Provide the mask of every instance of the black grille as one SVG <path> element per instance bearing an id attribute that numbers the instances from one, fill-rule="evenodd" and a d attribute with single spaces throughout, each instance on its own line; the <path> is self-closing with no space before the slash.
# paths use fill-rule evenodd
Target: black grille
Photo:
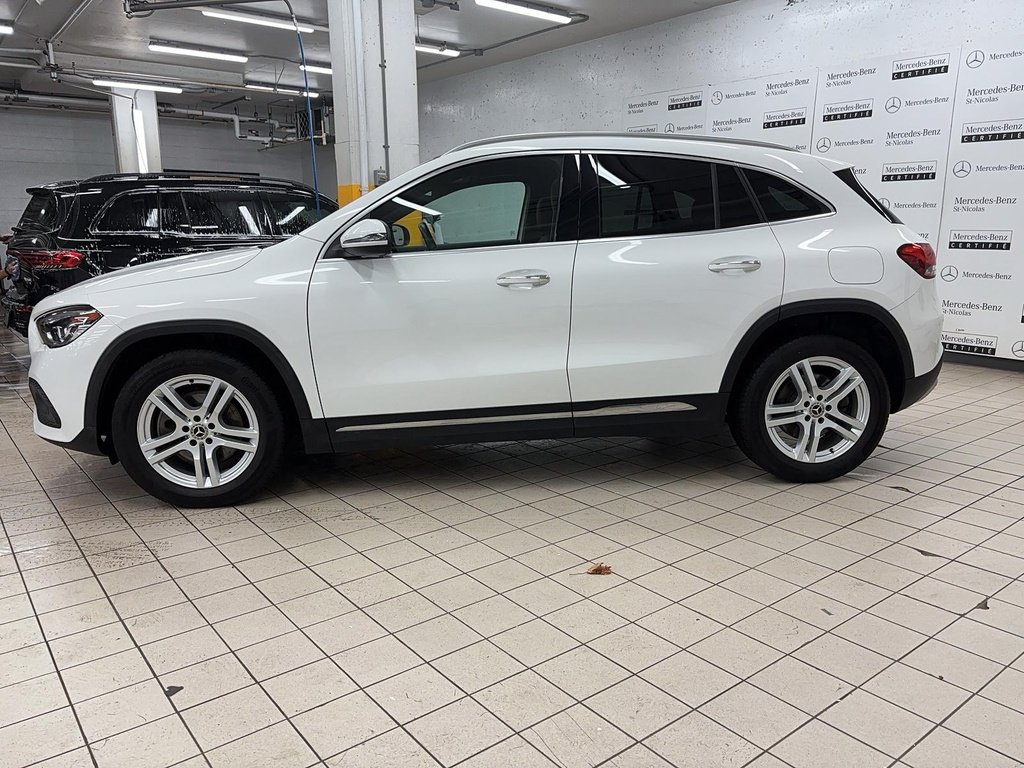
<path id="1" fill-rule="evenodd" d="M 30 378 L 28 383 L 30 392 L 34 401 L 37 417 L 43 425 L 54 428 L 61 428 L 61 420 L 49 399 L 41 387 L 35 380 Z"/>

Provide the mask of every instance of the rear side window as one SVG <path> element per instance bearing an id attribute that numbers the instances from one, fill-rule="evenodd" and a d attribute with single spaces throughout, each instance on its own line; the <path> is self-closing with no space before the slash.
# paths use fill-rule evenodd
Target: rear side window
<path id="1" fill-rule="evenodd" d="M 193 236 L 217 237 L 222 236 L 258 236 L 265 233 L 260 221 L 264 217 L 257 193 L 247 190 L 189 190 L 181 193 L 188 221 L 187 227 L 184 231 Z"/>
<path id="2" fill-rule="evenodd" d="M 52 192 L 46 191 L 40 191 L 32 194 L 31 198 L 17 225 L 18 230 L 47 231 L 57 228 L 60 220 L 59 213 L 59 202 L 56 195 Z"/>
<path id="3" fill-rule="evenodd" d="M 847 168 L 836 172 L 835 175 L 846 184 L 867 203 L 891 223 L 896 224 L 904 223 L 884 204 L 863 186 L 852 168 Z"/>
<path id="4" fill-rule="evenodd" d="M 336 210 L 334 206 L 322 200 L 319 215 L 316 209 L 316 202 L 314 197 L 310 194 L 269 191 L 264 193 L 268 206 L 268 211 L 272 222 L 279 233 L 285 235 L 293 235 L 301 232 L 321 219 Z"/>
<path id="5" fill-rule="evenodd" d="M 711 164 L 695 160 L 633 155 L 603 155 L 597 157 L 599 223 L 599 237 L 612 237 L 679 233 L 715 229 L 715 206 Z"/>
<path id="6" fill-rule="evenodd" d="M 154 233 L 159 230 L 160 220 L 160 213 L 157 194 L 153 192 L 122 195 L 114 200 L 100 215 L 93 227 L 93 231 L 111 233 Z"/>
<path id="7" fill-rule="evenodd" d="M 738 227 L 761 223 L 762 219 L 751 198 L 737 168 L 729 165 L 717 164 L 716 168 L 719 211 L 719 228 Z"/>
<path id="8" fill-rule="evenodd" d="M 768 220 L 774 222 L 807 217 L 828 213 L 832 211 L 819 199 L 785 179 L 765 172 L 744 168 L 744 173 Z"/>

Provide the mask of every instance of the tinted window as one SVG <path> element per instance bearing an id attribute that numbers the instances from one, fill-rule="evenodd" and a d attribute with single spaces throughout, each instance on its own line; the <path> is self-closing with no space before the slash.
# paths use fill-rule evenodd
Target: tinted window
<path id="1" fill-rule="evenodd" d="M 378 207 L 367 217 L 380 219 L 392 226 L 395 250 L 399 252 L 436 249 L 549 242 L 553 240 L 560 192 L 562 156 L 540 156 L 495 159 L 462 166 L 441 173 L 416 185 Z"/>
<path id="2" fill-rule="evenodd" d="M 902 224 L 903 222 L 884 204 L 862 185 L 852 168 L 846 168 L 834 173 L 866 202 L 889 221 L 894 224 Z"/>
<path id="3" fill-rule="evenodd" d="M 181 192 L 188 218 L 187 232 L 194 236 L 259 236 L 264 232 L 259 222 L 263 216 L 261 205 L 255 192 L 244 190 L 193 190 Z"/>
<path id="4" fill-rule="evenodd" d="M 744 184 L 736 167 L 728 165 L 718 164 L 716 168 L 719 211 L 719 226 L 723 228 L 744 226 L 760 223 L 761 218 Z"/>
<path id="5" fill-rule="evenodd" d="M 319 215 L 316 209 L 315 199 L 311 194 L 280 192 L 265 192 L 265 197 L 267 201 L 272 222 L 279 233 L 286 235 L 292 235 L 301 232 L 335 210 L 336 207 L 322 200 Z"/>
<path id="6" fill-rule="evenodd" d="M 161 228 L 163 232 L 180 233 L 186 233 L 190 231 L 188 218 L 180 192 L 161 193 Z"/>
<path id="7" fill-rule="evenodd" d="M 715 229 L 714 195 L 711 164 L 693 160 L 631 155 L 613 156 L 597 157 L 599 221 L 599 232 L 602 237 L 663 234 Z"/>
<path id="8" fill-rule="evenodd" d="M 814 196 L 782 178 L 768 173 L 744 168 L 744 173 L 750 184 L 756 197 L 769 221 L 779 221 L 817 215 L 831 212 L 828 208 Z"/>
<path id="9" fill-rule="evenodd" d="M 159 228 L 159 214 L 158 197 L 156 193 L 140 193 L 136 194 L 125 194 L 115 199 L 100 216 L 94 227 L 94 231 L 120 233 L 157 232 Z"/>
<path id="10" fill-rule="evenodd" d="M 58 201 L 56 195 L 51 192 L 37 192 L 32 194 L 31 198 L 17 225 L 17 229 L 43 231 L 55 228 L 59 220 L 58 211 Z"/>

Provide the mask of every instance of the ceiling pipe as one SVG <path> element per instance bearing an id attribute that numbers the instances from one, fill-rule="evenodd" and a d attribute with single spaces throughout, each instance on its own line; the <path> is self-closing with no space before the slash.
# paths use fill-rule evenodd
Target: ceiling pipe
<path id="1" fill-rule="evenodd" d="M 93 0 L 82 0 L 60 27 L 50 36 L 49 40 L 52 41 L 61 37 L 81 16 L 89 7 Z"/>

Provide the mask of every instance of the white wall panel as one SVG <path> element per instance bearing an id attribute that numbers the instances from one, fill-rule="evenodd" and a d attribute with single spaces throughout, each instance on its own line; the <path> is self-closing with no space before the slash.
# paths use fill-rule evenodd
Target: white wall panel
<path id="1" fill-rule="evenodd" d="M 728 5 L 421 86 L 421 155 L 425 160 L 467 140 L 514 132 L 560 130 L 621 130 L 621 103 L 629 94 L 656 92 L 688 83 L 721 82 L 796 70 L 831 67 L 838 61 L 889 55 L 904 50 L 959 45 L 965 40 L 1024 34 L 1024 17 L 1019 0 L 742 0 Z"/>

